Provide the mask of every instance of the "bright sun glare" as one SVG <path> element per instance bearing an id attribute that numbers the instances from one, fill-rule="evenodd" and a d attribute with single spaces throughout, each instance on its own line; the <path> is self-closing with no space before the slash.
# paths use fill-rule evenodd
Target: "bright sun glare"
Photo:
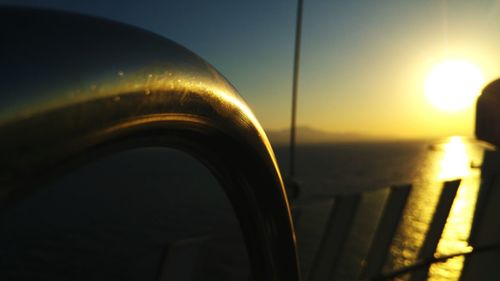
<path id="1" fill-rule="evenodd" d="M 448 112 L 454 112 L 462 110 L 472 105 L 475 100 L 480 93 L 481 88 L 484 82 L 484 78 L 482 73 L 478 67 L 470 62 L 457 60 L 448 60 L 436 65 L 427 76 L 425 83 L 425 93 L 427 98 L 432 105 L 441 110 Z"/>

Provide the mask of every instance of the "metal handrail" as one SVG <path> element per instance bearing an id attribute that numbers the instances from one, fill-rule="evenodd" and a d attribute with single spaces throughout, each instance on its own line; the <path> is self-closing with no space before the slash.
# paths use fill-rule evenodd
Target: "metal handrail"
<path id="1" fill-rule="evenodd" d="M 242 227 L 251 263 L 253 277 L 257 280 L 299 280 L 294 231 L 280 173 L 272 149 L 262 128 L 246 104 L 231 85 L 210 65 L 188 50 L 155 34 L 136 28 L 102 19 L 61 12 L 8 7 L 0 9 L 0 23 L 2 29 L 0 89 L 0 208 L 9 208 L 47 182 L 74 168 L 104 155 L 131 148 L 146 146 L 168 146 L 183 150 L 198 158 L 211 170 L 221 183 L 231 202 Z"/>

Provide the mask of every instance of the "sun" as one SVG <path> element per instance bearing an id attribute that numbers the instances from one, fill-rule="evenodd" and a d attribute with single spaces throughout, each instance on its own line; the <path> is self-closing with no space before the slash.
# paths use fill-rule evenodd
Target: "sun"
<path id="1" fill-rule="evenodd" d="M 460 60 L 447 60 L 436 65 L 429 73 L 425 82 L 425 94 L 428 100 L 434 107 L 447 112 L 455 112 L 463 110 L 471 106 L 479 94 L 484 82 L 484 78 L 480 69 L 475 65 L 469 62 Z"/>

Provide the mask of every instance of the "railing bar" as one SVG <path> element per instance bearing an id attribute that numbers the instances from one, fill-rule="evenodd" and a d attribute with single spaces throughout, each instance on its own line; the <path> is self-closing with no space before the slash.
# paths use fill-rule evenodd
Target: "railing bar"
<path id="1" fill-rule="evenodd" d="M 415 262 L 415 263 L 392 272 L 384 274 L 382 274 L 371 279 L 371 281 L 377 281 L 390 280 L 402 275 L 410 273 L 421 268 L 428 267 L 435 263 L 441 263 L 446 261 L 452 258 L 463 256 L 467 257 L 487 252 L 497 251 L 500 250 L 500 244 L 489 244 L 491 245 L 476 246 L 473 251 L 455 253 L 441 256 L 437 257 L 433 257 Z"/>
<path id="2" fill-rule="evenodd" d="M 474 211 L 473 220 L 469 237 L 469 243 L 473 245 L 476 244 L 477 240 L 478 231 L 481 227 L 482 222 L 484 218 L 485 209 L 488 204 L 490 196 L 492 192 L 492 188 L 497 184 L 498 178 L 494 171 L 498 161 L 495 156 L 497 151 L 485 151 L 484 158 L 481 170 L 481 182 Z"/>
<path id="3" fill-rule="evenodd" d="M 401 220 L 412 186 L 411 184 L 407 185 L 392 187 L 390 193 L 389 197 L 386 202 L 382 216 L 378 224 L 376 232 L 366 259 L 366 266 L 363 270 L 360 280 L 367 280 L 373 276 L 380 273 L 385 262 L 392 242 L 395 234 L 400 224 Z"/>
<path id="4" fill-rule="evenodd" d="M 311 267 L 309 274 L 306 279 L 312 281 L 328 280 L 332 273 L 347 236 L 351 228 L 352 222 L 360 200 L 360 194 L 353 195 L 345 195 L 336 197 L 335 205 L 330 214 L 317 255 Z"/>
<path id="5" fill-rule="evenodd" d="M 436 250 L 452 206 L 461 180 L 445 181 L 438 203 L 423 244 L 419 252 L 419 260 L 427 259 L 433 256 Z M 419 281 L 427 279 L 429 267 L 427 266 L 413 273 L 410 279 L 412 281 Z"/>

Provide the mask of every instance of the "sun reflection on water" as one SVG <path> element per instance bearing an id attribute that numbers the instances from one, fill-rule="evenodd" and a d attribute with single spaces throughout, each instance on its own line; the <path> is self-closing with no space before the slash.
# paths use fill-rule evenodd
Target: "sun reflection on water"
<path id="1" fill-rule="evenodd" d="M 446 145 L 445 154 L 441 163 L 441 170 L 439 174 L 439 179 L 447 179 L 447 177 L 458 177 L 462 178 L 462 182 L 459 188 L 444 230 L 438 246 L 437 253 L 442 254 L 448 254 L 471 251 L 472 247 L 468 245 L 467 240 L 470 233 L 473 216 L 479 185 L 479 173 L 471 171 L 469 164 L 471 160 L 464 143 L 462 139 L 455 137 L 450 139 L 450 142 Z M 463 267 L 464 257 L 456 257 L 444 263 L 433 265 L 430 269 L 430 276 L 429 280 L 459 280 L 460 274 Z"/>
<path id="2" fill-rule="evenodd" d="M 391 250 L 391 260 L 385 269 L 389 271 L 416 263 L 418 256 L 418 252 L 423 243 L 441 192 L 441 184 L 445 181 L 460 178 L 462 181 L 458 190 L 437 249 L 437 256 L 461 252 L 469 252 L 471 248 L 467 242 L 470 231 L 480 180 L 480 170 L 469 167 L 471 162 L 477 163 L 482 156 L 482 151 L 462 137 L 450 137 L 446 142 L 430 147 L 428 162 L 428 167 L 423 173 L 423 178 L 415 184 L 398 232 Z M 464 261 L 463 257 L 456 257 L 445 262 L 432 265 L 429 271 L 428 280 L 440 281 L 447 280 L 459 280 Z M 408 280 L 408 275 L 397 278 L 395 280 Z"/>
<path id="3" fill-rule="evenodd" d="M 440 168 L 438 178 L 438 180 L 448 180 L 456 178 L 462 178 L 470 175 L 470 167 L 469 169 L 470 158 L 467 152 L 465 144 L 461 137 L 453 136 L 449 140 L 443 147 L 444 155 L 440 162 Z"/>
<path id="4" fill-rule="evenodd" d="M 470 233 L 473 216 L 479 185 L 479 171 L 470 169 L 471 157 L 463 138 L 459 137 L 451 137 L 447 143 L 443 145 L 443 155 L 439 165 L 438 180 L 448 180 L 461 177 L 462 181 L 453 204 L 439 243 L 437 249 L 437 255 L 443 255 L 461 252 L 467 252 L 472 250 L 467 241 Z M 432 265 L 429 272 L 429 280 L 459 280 L 464 261 L 464 257 L 456 257 L 446 262 Z"/>

